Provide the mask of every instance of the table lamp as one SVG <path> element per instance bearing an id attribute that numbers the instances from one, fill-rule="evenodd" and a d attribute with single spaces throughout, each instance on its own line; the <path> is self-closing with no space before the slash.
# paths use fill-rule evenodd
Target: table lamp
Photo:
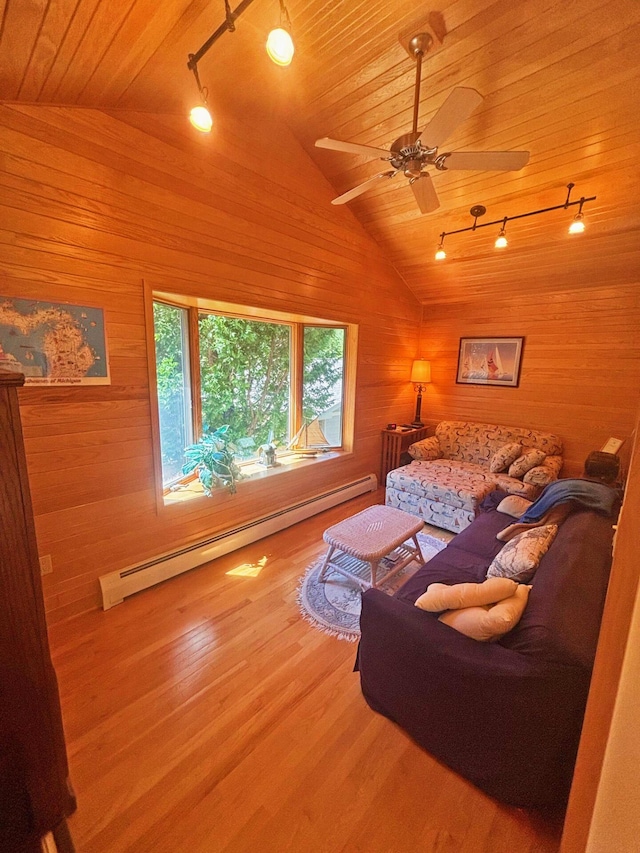
<path id="1" fill-rule="evenodd" d="M 418 428 L 425 426 L 421 420 L 421 413 L 422 393 L 425 389 L 426 384 L 431 383 L 431 369 L 430 362 L 424 359 L 415 359 L 413 363 L 411 374 L 410 381 L 414 383 L 414 388 L 417 393 L 416 409 L 414 422 L 412 424 L 413 427 Z"/>

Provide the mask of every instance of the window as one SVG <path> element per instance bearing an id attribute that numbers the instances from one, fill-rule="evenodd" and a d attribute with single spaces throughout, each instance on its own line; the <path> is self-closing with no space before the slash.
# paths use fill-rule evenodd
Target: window
<path id="1" fill-rule="evenodd" d="M 302 444 L 301 435 L 314 434 L 315 441 L 337 449 L 343 447 L 345 371 L 348 330 L 346 326 L 261 316 L 254 310 L 251 316 L 215 310 L 200 300 L 195 304 L 173 304 L 156 296 L 153 305 L 163 486 L 167 487 L 180 478 L 184 460 L 183 451 L 187 445 L 225 425 L 236 448 L 236 458 L 243 462 L 257 459 L 260 446 L 275 440 L 281 454 L 294 444 Z"/>
<path id="2" fill-rule="evenodd" d="M 181 476 L 184 459 L 183 451 L 188 444 L 193 443 L 193 426 L 191 412 L 191 390 L 189 378 L 188 319 L 187 309 L 154 301 L 153 309 L 155 336 L 157 388 L 163 479 L 163 485 L 169 484 Z"/>

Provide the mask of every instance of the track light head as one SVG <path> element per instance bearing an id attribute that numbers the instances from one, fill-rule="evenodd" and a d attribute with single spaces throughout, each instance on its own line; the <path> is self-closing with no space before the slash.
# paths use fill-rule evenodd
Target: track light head
<path id="1" fill-rule="evenodd" d="M 584 197 L 580 199 L 580 203 L 578 211 L 571 223 L 568 230 L 570 234 L 576 234 L 583 233 L 585 229 L 584 216 L 583 218 L 582 208 L 585 200 Z"/>
<path id="2" fill-rule="evenodd" d="M 280 13 L 279 26 L 270 31 L 266 44 L 267 53 L 272 61 L 279 66 L 287 66 L 291 63 L 295 50 L 291 32 L 291 21 L 284 0 L 279 0 L 280 8 Z"/>
<path id="3" fill-rule="evenodd" d="M 503 248 L 507 247 L 508 241 L 506 235 L 506 228 L 507 216 L 503 221 L 501 229 L 498 236 L 495 241 L 495 248 Z"/>
<path id="4" fill-rule="evenodd" d="M 271 60 L 276 64 L 280 66 L 287 66 L 291 63 L 295 50 L 292 38 L 288 30 L 281 26 L 272 30 L 267 38 L 266 47 L 267 52 Z"/>
<path id="5" fill-rule="evenodd" d="M 213 122 L 211 115 L 206 105 L 201 104 L 192 108 L 190 112 L 189 119 L 194 128 L 203 133 L 208 133 L 211 131 Z"/>

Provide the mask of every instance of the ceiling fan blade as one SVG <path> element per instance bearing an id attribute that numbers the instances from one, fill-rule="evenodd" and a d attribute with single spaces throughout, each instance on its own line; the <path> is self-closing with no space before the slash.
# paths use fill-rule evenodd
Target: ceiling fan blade
<path id="1" fill-rule="evenodd" d="M 421 140 L 425 146 L 431 148 L 440 146 L 471 114 L 483 102 L 483 97 L 474 89 L 462 87 L 458 87 L 453 89 L 445 101 L 422 132 Z"/>
<path id="2" fill-rule="evenodd" d="M 363 145 L 335 140 L 328 138 L 323 138 L 316 140 L 315 145 L 317 147 L 349 153 L 371 156 L 379 158 L 390 158 L 390 152 L 384 149 Z"/>
<path id="3" fill-rule="evenodd" d="M 398 171 L 390 171 L 381 173 L 373 177 L 361 184 L 332 200 L 332 205 L 338 205 L 343 204 L 362 194 L 381 179 L 386 177 L 391 179 Z"/>
<path id="4" fill-rule="evenodd" d="M 518 170 L 524 167 L 529 161 L 530 152 L 520 151 L 507 152 L 503 151 L 488 151 L 486 152 L 455 152 L 446 156 L 444 163 L 445 169 L 503 171 Z"/>
<path id="5" fill-rule="evenodd" d="M 424 214 L 432 212 L 441 206 L 432 180 L 429 174 L 423 173 L 419 178 L 412 180 L 410 184 L 421 212 Z"/>

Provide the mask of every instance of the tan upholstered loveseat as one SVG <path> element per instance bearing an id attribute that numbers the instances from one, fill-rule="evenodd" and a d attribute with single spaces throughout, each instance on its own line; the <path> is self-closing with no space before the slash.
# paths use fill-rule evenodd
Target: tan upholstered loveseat
<path id="1" fill-rule="evenodd" d="M 542 487 L 558 477 L 562 464 L 562 442 L 556 435 L 522 428 L 470 422 L 442 421 L 436 428 L 435 435 L 411 445 L 409 452 L 414 461 L 388 473 L 386 485 L 386 504 L 423 518 L 427 523 L 458 533 L 472 522 L 484 497 L 497 488 L 532 499 L 538 495 Z"/>

